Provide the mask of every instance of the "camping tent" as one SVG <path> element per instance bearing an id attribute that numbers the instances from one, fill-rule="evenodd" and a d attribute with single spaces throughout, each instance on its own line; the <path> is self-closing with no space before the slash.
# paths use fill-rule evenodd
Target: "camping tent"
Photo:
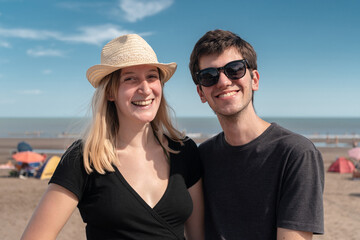
<path id="1" fill-rule="evenodd" d="M 40 179 L 41 180 L 46 179 L 50 179 L 52 176 L 57 166 L 60 161 L 60 157 L 58 156 L 52 156 L 47 159 L 43 165 L 37 172 L 36 176 L 35 177 Z"/>
<path id="2" fill-rule="evenodd" d="M 27 142 L 23 141 L 21 142 L 19 142 L 17 146 L 17 151 L 20 152 L 27 151 L 31 151 L 33 150 L 31 146 Z"/>
<path id="3" fill-rule="evenodd" d="M 344 157 L 338 157 L 336 161 L 331 164 L 328 170 L 328 172 L 332 172 L 347 173 L 351 173 L 353 172 L 355 168 L 353 163 L 349 160 Z"/>

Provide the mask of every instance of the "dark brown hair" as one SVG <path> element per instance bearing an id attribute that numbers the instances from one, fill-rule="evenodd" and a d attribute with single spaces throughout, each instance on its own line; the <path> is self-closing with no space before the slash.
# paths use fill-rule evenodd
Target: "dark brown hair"
<path id="1" fill-rule="evenodd" d="M 234 46 L 249 63 L 249 68 L 253 70 L 257 70 L 257 56 L 255 51 L 251 45 L 233 32 L 218 29 L 211 31 L 209 31 L 202 36 L 195 45 L 190 57 L 190 61 L 189 66 L 192 77 L 195 84 L 198 84 L 196 77 L 196 72 L 200 71 L 199 66 L 199 61 L 200 57 L 207 55 L 216 54 L 221 54 L 227 49 Z"/>

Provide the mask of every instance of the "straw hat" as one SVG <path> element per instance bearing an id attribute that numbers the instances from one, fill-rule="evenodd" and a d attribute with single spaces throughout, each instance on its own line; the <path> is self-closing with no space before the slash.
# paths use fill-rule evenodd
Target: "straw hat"
<path id="1" fill-rule="evenodd" d="M 119 69 L 132 66 L 143 65 L 143 64 L 155 66 L 159 68 L 162 82 L 168 81 L 174 73 L 177 67 L 176 63 L 163 64 L 158 62 L 156 54 L 147 42 L 137 34 L 129 34 L 118 37 L 112 40 L 103 47 L 101 54 L 101 64 L 92 66 L 88 69 L 86 74 L 87 78 L 93 87 L 97 88 L 102 79 L 107 75 Z"/>

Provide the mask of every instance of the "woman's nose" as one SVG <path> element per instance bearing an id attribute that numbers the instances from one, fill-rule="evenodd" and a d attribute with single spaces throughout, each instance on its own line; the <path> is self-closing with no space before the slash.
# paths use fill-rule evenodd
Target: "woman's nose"
<path id="1" fill-rule="evenodd" d="M 144 93 L 145 94 L 149 94 L 151 93 L 151 89 L 149 84 L 148 81 L 144 80 L 143 81 L 142 80 L 139 88 L 140 92 Z"/>

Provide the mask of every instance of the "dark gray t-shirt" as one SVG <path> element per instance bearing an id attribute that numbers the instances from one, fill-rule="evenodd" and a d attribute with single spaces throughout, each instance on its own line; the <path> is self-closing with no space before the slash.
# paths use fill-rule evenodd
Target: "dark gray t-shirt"
<path id="1" fill-rule="evenodd" d="M 244 239 L 248 240 L 255 239 L 261 240 L 276 239 L 276 232 L 278 227 L 321 234 L 324 230 L 323 221 L 323 205 L 324 171 L 323 161 L 320 153 L 315 147 L 312 142 L 304 137 L 283 128 L 273 123 L 263 134 L 249 143 L 241 146 L 231 146 L 224 140 L 224 133 L 221 133 L 205 142 L 199 146 L 200 156 L 204 169 L 205 227 L 207 240 L 217 239 L 236 240 Z"/>

